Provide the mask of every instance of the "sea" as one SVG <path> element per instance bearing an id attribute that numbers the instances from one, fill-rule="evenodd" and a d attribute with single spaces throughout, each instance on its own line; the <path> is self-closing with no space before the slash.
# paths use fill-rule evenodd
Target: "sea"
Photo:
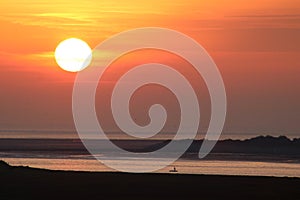
<path id="1" fill-rule="evenodd" d="M 109 167 L 100 161 L 107 158 L 98 155 L 98 160 L 88 153 L 81 153 L 84 151 L 78 151 L 80 140 L 76 140 L 76 141 L 68 139 L 64 140 L 53 140 L 55 137 L 42 140 L 35 140 L 33 135 L 30 139 L 20 140 L 20 137 L 26 134 L 23 132 L 18 132 L 14 131 L 13 133 L 17 133 L 16 137 L 6 140 L 8 136 L 12 137 L 12 133 L 7 131 L 6 132 L 2 131 L 0 135 L 0 159 L 8 163 L 13 166 L 26 166 L 34 168 L 39 168 L 53 170 L 82 171 L 97 172 L 115 172 L 116 170 Z M 296 162 L 285 160 L 268 159 L 267 161 L 263 159 L 249 160 L 243 160 L 201 159 L 195 159 L 181 158 L 169 165 L 151 173 L 175 173 L 169 171 L 176 167 L 177 171 L 176 174 L 198 174 L 221 175 L 264 176 L 287 177 L 300 177 L 300 162 Z M 126 160 L 126 156 L 124 156 L 123 163 L 126 162 L 131 165 L 139 165 L 142 163 L 136 161 L 140 158 Z M 118 159 L 110 161 L 118 163 Z M 150 162 L 148 165 L 155 164 Z M 214 158 L 221 158 L 218 156 Z M 44 149 L 41 151 L 38 149 Z"/>
<path id="2" fill-rule="evenodd" d="M 292 177 L 300 177 L 300 163 L 276 162 L 250 161 L 237 161 L 215 160 L 201 160 L 179 159 L 167 167 L 166 167 L 152 173 L 170 173 L 169 171 L 175 166 L 179 174 L 199 174 L 222 175 L 235 175 L 258 176 Z M 36 152 L 16 153 L 2 152 L 0 155 L 0 159 L 8 163 L 13 166 L 30 166 L 28 167 L 56 170 L 79 171 L 108 172 L 113 172 L 117 171 L 106 166 L 100 161 L 89 155 L 65 155 L 37 154 Z M 128 163 L 132 165 L 136 165 L 140 163 L 133 159 L 128 159 Z M 118 160 L 114 161 L 118 163 Z"/>

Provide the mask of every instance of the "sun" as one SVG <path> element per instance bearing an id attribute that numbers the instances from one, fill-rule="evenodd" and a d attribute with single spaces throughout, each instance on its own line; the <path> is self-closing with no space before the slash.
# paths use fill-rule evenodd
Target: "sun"
<path id="1" fill-rule="evenodd" d="M 55 54 L 55 59 L 57 63 L 63 70 L 71 72 L 78 72 L 86 68 L 90 63 L 92 59 L 92 51 L 88 44 L 82 40 L 75 38 L 70 38 L 58 43 L 60 44 L 56 47 Z"/>

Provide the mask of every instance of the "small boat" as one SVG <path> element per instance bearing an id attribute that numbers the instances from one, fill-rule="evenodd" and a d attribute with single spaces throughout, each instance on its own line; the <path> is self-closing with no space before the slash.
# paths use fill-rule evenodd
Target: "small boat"
<path id="1" fill-rule="evenodd" d="M 175 166 L 174 165 L 173 169 L 169 170 L 169 172 L 178 172 Z"/>

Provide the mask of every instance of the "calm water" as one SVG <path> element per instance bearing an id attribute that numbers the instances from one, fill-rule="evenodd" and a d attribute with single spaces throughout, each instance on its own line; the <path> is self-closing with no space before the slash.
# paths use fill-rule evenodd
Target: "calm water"
<path id="1" fill-rule="evenodd" d="M 156 173 L 170 173 L 168 172 L 174 165 L 178 169 L 179 173 L 194 174 L 211 174 L 234 175 L 248 175 L 271 176 L 276 176 L 281 177 L 285 176 L 292 177 L 300 177 L 300 164 L 290 163 L 259 162 L 239 161 L 212 161 L 190 160 L 186 160 L 180 159 L 172 165 L 158 171 Z M 79 158 L 74 157 L 60 158 L 54 158 L 20 157 L 22 156 L 15 157 L 7 155 L 4 157 L 0 157 L 0 159 L 5 161 L 15 166 L 19 166 L 19 165 L 56 170 L 63 170 L 86 171 L 115 171 L 100 163 L 100 162 L 89 157 L 85 159 L 81 157 Z M 130 162 L 135 162 L 133 161 L 127 161 Z"/>
<path id="2" fill-rule="evenodd" d="M 31 166 L 29 167 L 57 170 L 90 171 L 114 171 L 93 158 L 91 155 L 81 153 L 85 150 L 81 143 L 78 139 L 57 139 L 57 132 L 44 132 L 47 137 L 53 135 L 54 140 L 47 138 L 40 140 L 33 140 L 38 135 L 40 135 L 40 131 L 0 131 L 0 138 L 16 138 L 11 140 L 2 140 L 0 152 L 0 160 L 3 160 L 14 166 Z M 156 173 L 169 173 L 169 170 L 176 166 L 178 173 L 193 174 L 209 174 L 232 175 L 247 175 L 270 176 L 277 176 L 300 177 L 300 162 L 294 163 L 288 161 L 289 157 L 282 162 L 275 162 L 281 160 L 278 156 L 268 160 L 274 162 L 263 162 L 267 160 L 264 157 L 258 156 L 253 160 L 257 161 L 250 161 L 249 158 L 253 159 L 249 155 L 245 157 L 249 160 L 247 161 L 239 161 L 244 158 L 243 155 L 228 156 L 236 159 L 236 161 L 204 160 L 189 160 L 181 159 L 172 164 L 172 165 L 158 171 Z M 75 135 L 75 133 L 66 131 L 58 133 L 61 138 L 69 138 L 72 134 Z M 124 144 L 133 148 L 134 144 L 138 149 L 143 143 L 133 143 Z M 132 160 L 125 160 L 125 163 L 130 163 L 130 165 L 142 165 Z M 153 161 L 144 162 L 142 167 L 148 165 L 153 165 Z M 212 159 L 224 159 L 224 154 L 220 156 Z M 116 165 L 121 165 L 118 160 L 112 160 Z M 19 139 L 26 135 L 27 140 Z M 230 138 L 234 138 L 233 134 Z M 170 155 L 164 155 L 167 157 Z"/>

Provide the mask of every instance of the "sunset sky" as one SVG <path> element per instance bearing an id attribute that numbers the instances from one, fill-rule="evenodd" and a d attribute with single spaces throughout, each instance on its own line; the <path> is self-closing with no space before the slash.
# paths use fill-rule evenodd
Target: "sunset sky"
<path id="1" fill-rule="evenodd" d="M 179 31 L 195 39 L 207 50 L 219 68 L 225 84 L 228 101 L 228 107 L 227 118 L 223 135 L 235 133 L 242 138 L 249 133 L 259 134 L 286 135 L 293 137 L 300 137 L 300 61 L 300 0 L 192 0 L 188 1 L 176 0 L 169 1 L 159 0 L 148 1 L 134 0 L 119 1 L 93 0 L 84 1 L 80 0 L 53 0 L 49 1 L 25 0 L 1 1 L 0 12 L 0 24 L 1 30 L 0 45 L 0 83 L 1 87 L 0 112 L 0 131 L 5 132 L 9 130 L 75 130 L 72 115 L 72 94 L 73 84 L 76 73 L 66 72 L 59 68 L 54 59 L 54 50 L 62 40 L 73 37 L 79 38 L 87 42 L 92 49 L 102 41 L 117 33 L 130 29 L 149 26 L 169 28 Z M 25 133 L 22 137 L 28 137 Z"/>

